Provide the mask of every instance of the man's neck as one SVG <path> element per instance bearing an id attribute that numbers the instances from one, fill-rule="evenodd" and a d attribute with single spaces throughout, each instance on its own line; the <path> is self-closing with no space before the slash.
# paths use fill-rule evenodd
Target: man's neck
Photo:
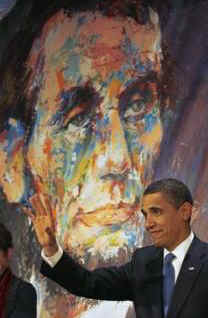
<path id="1" fill-rule="evenodd" d="M 177 241 L 177 243 L 169 248 L 167 247 L 166 249 L 170 252 L 172 252 L 174 250 L 187 239 L 188 239 L 188 238 L 191 234 L 192 233 L 191 229 L 188 229 L 184 235 Z"/>

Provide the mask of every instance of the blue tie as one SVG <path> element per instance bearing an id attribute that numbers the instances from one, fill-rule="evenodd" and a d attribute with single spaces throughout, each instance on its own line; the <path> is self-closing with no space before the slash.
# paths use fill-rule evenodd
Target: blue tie
<path id="1" fill-rule="evenodd" d="M 172 262 L 175 257 L 175 255 L 171 253 L 168 253 L 165 257 L 163 267 L 163 299 L 164 313 L 166 317 L 168 310 L 170 304 L 173 291 L 175 283 L 175 272 Z"/>

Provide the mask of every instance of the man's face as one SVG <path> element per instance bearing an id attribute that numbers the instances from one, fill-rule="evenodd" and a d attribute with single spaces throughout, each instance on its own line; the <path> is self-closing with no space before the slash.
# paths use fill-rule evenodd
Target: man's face
<path id="1" fill-rule="evenodd" d="M 2 274 L 6 269 L 7 267 L 8 269 L 9 263 L 9 253 L 8 251 L 6 252 L 2 250 L 0 250 L 0 277 Z"/>
<path id="2" fill-rule="evenodd" d="M 171 251 L 181 242 L 186 238 L 187 232 L 187 220 L 191 215 L 191 208 L 188 203 L 188 206 L 183 205 L 177 209 L 172 203 L 170 203 L 165 195 L 160 192 L 156 193 L 150 194 L 145 195 L 142 200 L 142 212 L 144 216 L 145 220 L 145 229 L 149 232 L 155 246 L 163 247 Z"/>
<path id="3" fill-rule="evenodd" d="M 58 201 L 59 211 L 57 211 L 58 235 L 66 248 L 76 250 L 77 255 L 82 255 L 83 251 L 93 254 L 98 253 L 106 258 L 111 258 L 123 247 L 133 248 L 142 238 L 142 230 L 138 218 L 140 196 L 145 185 L 152 177 L 152 163 L 157 157 L 162 136 L 157 87 L 157 76 L 160 72 L 160 51 L 158 47 L 159 29 L 153 25 L 140 25 L 130 18 L 107 18 L 98 13 L 84 13 L 68 17 L 61 11 L 45 25 L 41 35 L 34 43 L 27 64 L 31 72 L 28 87 L 28 99 L 36 90 L 35 121 L 26 156 L 28 166 L 37 182 L 39 191 L 47 192 Z M 26 186 L 21 183 L 19 178 L 19 188 L 25 191 Z M 21 172 L 21 168 L 15 169 Z"/>

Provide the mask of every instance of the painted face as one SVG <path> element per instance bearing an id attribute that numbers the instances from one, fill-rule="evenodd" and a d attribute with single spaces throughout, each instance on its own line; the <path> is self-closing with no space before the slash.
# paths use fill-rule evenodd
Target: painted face
<path id="1" fill-rule="evenodd" d="M 31 99 L 34 91 L 38 92 L 35 103 L 35 120 L 26 156 L 28 166 L 36 180 L 41 180 L 38 191 L 45 191 L 58 201 L 59 208 L 57 212 L 58 236 L 66 248 L 75 250 L 78 255 L 83 255 L 83 251 L 110 258 L 116 255 L 120 248 L 132 248 L 142 240 L 142 228 L 139 224 L 138 210 L 140 198 L 144 185 L 151 180 L 153 160 L 157 158 L 162 135 L 157 87 L 157 81 L 160 70 L 160 50 L 158 46 L 160 35 L 159 30 L 155 24 L 139 25 L 132 18 L 105 17 L 98 13 L 83 13 L 69 17 L 61 11 L 45 25 L 41 34 L 34 44 L 27 62 L 30 73 L 27 95 Z M 19 187 L 25 195 L 27 186 L 18 178 Z M 17 167 L 19 174 L 24 173 Z M 5 181 L 4 188 L 9 185 Z"/>
<path id="2" fill-rule="evenodd" d="M 145 225 L 146 229 L 150 234 L 153 241 L 154 245 L 160 247 L 164 247 L 171 251 L 181 242 L 186 238 L 187 234 L 187 220 L 191 215 L 191 207 L 185 208 L 184 207 L 175 208 L 160 191 L 159 193 L 148 194 L 143 197 L 142 204 L 142 212 L 144 216 L 145 220 Z"/>

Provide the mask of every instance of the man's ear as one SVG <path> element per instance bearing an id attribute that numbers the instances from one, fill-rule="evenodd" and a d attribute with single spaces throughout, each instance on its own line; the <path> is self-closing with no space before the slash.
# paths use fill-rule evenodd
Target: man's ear
<path id="1" fill-rule="evenodd" d="M 180 212 L 184 221 L 186 222 L 191 220 L 192 212 L 192 204 L 188 202 L 184 202 L 181 206 L 180 208 Z"/>
<path id="2" fill-rule="evenodd" d="M 8 122 L 8 127 L 4 131 L 0 133 L 0 185 L 9 202 L 19 202 L 19 201 L 23 195 L 25 187 L 24 174 L 24 169 L 25 165 L 23 147 L 24 149 L 24 130 L 21 124 L 14 119 L 10 119 Z"/>

